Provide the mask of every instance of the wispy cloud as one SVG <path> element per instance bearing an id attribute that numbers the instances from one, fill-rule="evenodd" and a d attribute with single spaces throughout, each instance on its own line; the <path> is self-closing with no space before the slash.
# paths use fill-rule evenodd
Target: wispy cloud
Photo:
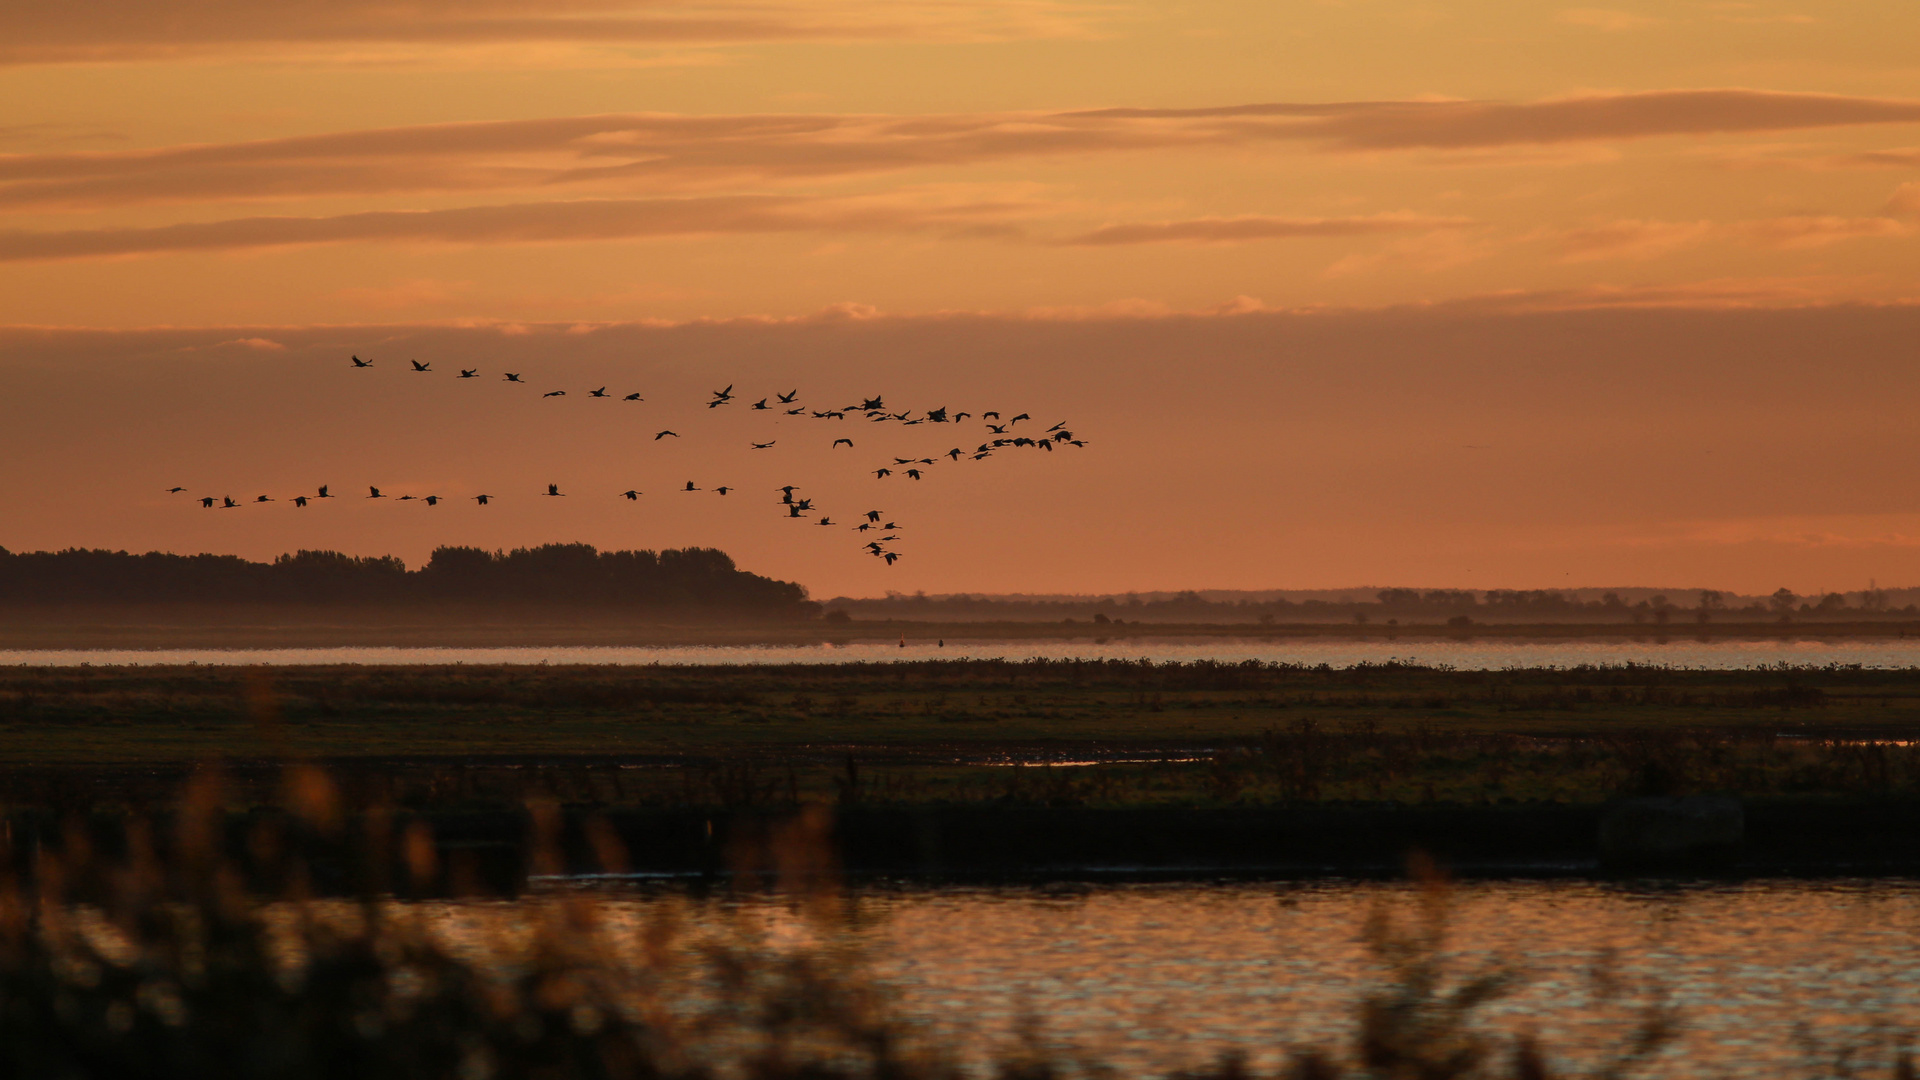
<path id="1" fill-rule="evenodd" d="M 1055 242 L 1065 246 L 1096 246 L 1171 243 L 1204 244 L 1235 243 L 1255 240 L 1324 237 L 1347 237 L 1386 233 L 1424 232 L 1470 225 L 1470 219 L 1396 213 L 1357 217 L 1297 217 L 1243 216 L 1227 218 L 1210 218 L 1109 225 Z"/>
<path id="2" fill-rule="evenodd" d="M 905 205 L 878 200 L 836 200 L 773 196 L 725 196 L 708 198 L 636 200 L 584 200 L 480 206 L 438 210 L 365 212 L 324 217 L 258 217 L 152 227 L 0 232 L 0 261 L 50 260 L 203 251 L 221 251 L 352 242 L 396 242 L 470 244 L 581 242 L 681 235 L 815 231 L 858 232 L 938 231 L 966 236 L 1008 235 L 1016 230 L 1004 219 L 1019 208 L 1003 204 Z"/>
<path id="3" fill-rule="evenodd" d="M 1612 259 L 1644 260 L 1661 257 L 1681 248 L 1696 245 L 1712 236 L 1718 226 L 1709 221 L 1678 222 L 1634 220 L 1620 220 L 1560 232 L 1556 238 L 1563 251 L 1560 261 L 1573 263 Z"/>
<path id="4" fill-rule="evenodd" d="M 1898 217 L 1898 192 L 1886 211 L 1873 216 L 1799 215 L 1728 221 L 1613 220 L 1569 229 L 1540 231 L 1527 238 L 1548 240 L 1561 249 L 1560 262 L 1575 263 L 1609 260 L 1650 260 L 1712 241 L 1730 241 L 1783 250 L 1817 248 L 1849 240 L 1906 238 L 1915 234 L 1916 227 Z"/>
<path id="5" fill-rule="evenodd" d="M 1583 7 L 1563 10 L 1559 16 L 1561 21 L 1573 25 L 1613 32 L 1635 30 L 1664 23 L 1664 19 L 1633 12 L 1609 9 Z"/>
<path id="6" fill-rule="evenodd" d="M 930 0 L 706 0 L 670 5 L 642 0 L 419 0 L 401 5 L 369 0 L 261 4 L 252 0 L 201 0 L 186 4 L 160 0 L 93 0 L 85 5 L 20 3 L 0 7 L 0 63 L 169 59 L 361 46 L 413 48 L 507 44 L 522 47 L 545 43 L 684 45 L 765 41 L 954 40 L 967 41 L 1084 35 L 1103 6 L 1069 0 L 977 0 L 965 4 Z"/>
<path id="7" fill-rule="evenodd" d="M 0 209 L 101 207 L 159 201 L 181 202 L 321 196 L 579 188 L 617 195 L 674 191 L 743 180 L 820 178 L 1031 159 L 1151 152 L 1204 152 L 1281 146 L 1331 152 L 1435 150 L 1469 154 L 1497 148 L 1601 143 L 1653 137 L 1920 123 L 1920 101 L 1742 90 L 1676 90 L 1519 103 L 1414 101 L 1244 105 L 1196 109 L 1112 109 L 1063 113 L 995 113 L 900 116 L 813 114 L 685 115 L 629 114 L 386 128 L 247 142 L 124 151 L 0 155 Z"/>
<path id="8" fill-rule="evenodd" d="M 1880 238 L 1902 238 L 1913 234 L 1915 229 L 1907 223 L 1888 216 L 1852 217 L 1821 215 L 1801 215 L 1737 223 L 1732 228 L 1759 243 L 1776 248 L 1795 249 L 1819 247 L 1848 240 Z"/>
<path id="9" fill-rule="evenodd" d="M 1897 188 L 1882 209 L 1881 214 L 1898 218 L 1913 218 L 1920 217 L 1920 182 L 1908 182 Z"/>
<path id="10" fill-rule="evenodd" d="M 1528 103 L 1484 102 L 1394 102 L 1324 105 L 1253 105 L 1203 109 L 1165 110 L 1117 109 L 1077 115 L 1101 117 L 1238 121 L 1245 137 L 1308 139 L 1351 150 L 1475 148 L 1521 144 L 1777 131 L 1870 124 L 1920 122 L 1920 101 L 1836 95 L 1774 92 L 1743 89 L 1709 89 L 1582 96 Z"/>

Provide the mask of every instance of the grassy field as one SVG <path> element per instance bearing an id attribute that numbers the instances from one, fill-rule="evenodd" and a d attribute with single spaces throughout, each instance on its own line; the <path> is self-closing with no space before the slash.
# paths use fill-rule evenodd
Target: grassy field
<path id="1" fill-rule="evenodd" d="M 811 801 L 1221 805 L 1309 801 L 1594 802 L 1624 791 L 1728 791 L 1746 794 L 1896 794 L 1920 789 L 1920 712 L 1920 671 L 1821 669 L 1715 672 L 1642 668 L 1460 672 L 1401 665 L 1316 669 L 1248 665 L 963 661 L 934 663 L 712 667 L 204 667 L 0 668 L 0 790 L 11 803 L 116 798 L 173 783 L 191 764 L 222 759 L 241 768 L 291 758 L 324 761 L 342 778 L 378 778 L 382 800 L 513 804 L 534 788 L 571 802 L 658 805 L 758 805 Z"/>

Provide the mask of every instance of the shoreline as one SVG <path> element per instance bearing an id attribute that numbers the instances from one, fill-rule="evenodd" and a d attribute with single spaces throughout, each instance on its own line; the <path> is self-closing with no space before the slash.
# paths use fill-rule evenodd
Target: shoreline
<path id="1" fill-rule="evenodd" d="M 518 618 L 457 620 L 414 614 L 367 612 L 261 612 L 190 613 L 135 610 L 74 613 L 0 611 L 0 651 L 40 651 L 214 649 L 239 651 L 320 648 L 544 648 L 803 647 L 883 644 L 1089 642 L 1095 643 L 1241 641 L 1470 642 L 1483 640 L 1676 642 L 1681 641 L 1816 639 L 1920 639 L 1920 619 L 1724 623 L 1658 626 L 1628 623 L 1478 623 L 1462 628 L 1439 623 L 1378 626 L 1347 623 L 1246 623 L 940 622 L 911 620 L 770 622 L 650 622 L 532 612 Z"/>
<path id="2" fill-rule="evenodd" d="M 780 846 L 801 820 L 815 821 L 840 873 L 853 883 L 915 887 L 1002 882 L 1159 882 L 1403 877 L 1410 858 L 1425 856 L 1451 876 L 1473 879 L 1537 878 L 1742 880 L 1774 878 L 1908 878 L 1920 875 L 1920 799 L 1745 800 L 1746 832 L 1741 842 L 1722 849 L 1656 861 L 1613 862 L 1602 856 L 1597 836 L 1608 805 L 1342 805 L 1205 808 L 909 807 L 861 806 L 745 810 L 712 807 L 604 808 L 569 805 L 550 815 L 525 810 L 415 811 L 351 816 L 332 834 L 315 832 L 279 811 L 228 814 L 224 831 L 230 856 L 245 865 L 249 841 L 267 823 L 316 873 L 313 883 L 324 893 L 348 885 L 344 870 L 382 847 L 392 853 L 408 835 L 430 835 L 442 876 L 416 886 L 418 895 L 520 895 L 534 889 L 600 883 L 682 882 L 724 886 L 769 881 L 780 871 Z M 12 839 L 10 863 L 27 878 L 40 852 L 63 850 L 74 838 L 75 819 L 17 810 L 0 819 Z M 83 818 L 92 851 L 111 860 L 124 853 L 130 817 L 97 813 Z M 627 860 L 621 872 L 607 873 L 599 860 L 608 835 L 618 838 Z M 164 837 L 170 813 L 144 819 Z"/>

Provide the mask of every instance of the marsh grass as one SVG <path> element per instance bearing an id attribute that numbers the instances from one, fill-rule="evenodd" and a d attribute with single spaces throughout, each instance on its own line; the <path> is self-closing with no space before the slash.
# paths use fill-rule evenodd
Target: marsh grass
<path id="1" fill-rule="evenodd" d="M 674 808 L 790 811 L 809 802 L 877 806 L 1195 807 L 1383 803 L 1501 804 L 1510 803 L 1598 804 L 1621 795 L 1717 793 L 1749 798 L 1920 798 L 1920 742 L 1824 736 L 1795 737 L 1764 730 L 1629 728 L 1588 736 L 1537 736 L 1466 730 L 1430 722 L 1389 728 L 1372 720 L 1332 722 L 1300 716 L 1247 736 L 1219 739 L 1214 746 L 1141 751 L 1105 746 L 1066 748 L 1031 743 L 999 748 L 997 755 L 946 744 L 912 748 L 814 746 L 763 752 L 736 748 L 719 753 L 628 761 L 607 757 L 334 761 L 330 776 L 353 807 L 384 805 L 417 812 L 488 810 L 516 812 L 530 800 L 549 800 L 579 809 Z M 186 770 L 176 765 L 0 764 L 0 810 L 68 815 L 107 812 L 158 813 L 170 805 Z M 269 806 L 276 801 L 279 769 L 270 762 L 239 761 L 230 770 L 227 789 L 236 807 Z M 294 740 L 265 738 L 248 730 L 243 744 L 276 752 Z"/>

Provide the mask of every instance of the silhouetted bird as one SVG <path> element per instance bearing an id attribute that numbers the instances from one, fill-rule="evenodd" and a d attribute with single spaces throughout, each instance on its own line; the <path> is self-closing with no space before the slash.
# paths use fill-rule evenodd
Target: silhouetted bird
<path id="1" fill-rule="evenodd" d="M 852 407 L 860 411 L 871 412 L 883 410 L 884 408 L 883 398 L 879 395 L 870 399 L 867 399 L 857 406 Z"/>
<path id="2" fill-rule="evenodd" d="M 958 448 L 954 448 L 947 452 L 946 456 L 951 460 L 956 460 L 966 452 Z"/>
<path id="3" fill-rule="evenodd" d="M 398 501 L 414 501 L 417 497 L 410 495 L 404 495 L 399 497 Z"/>
<path id="4" fill-rule="evenodd" d="M 989 424 L 987 426 L 993 434 L 1006 434 L 1008 429 L 1007 425 L 997 425 Z"/>
<path id="5" fill-rule="evenodd" d="M 809 411 L 804 407 L 796 407 L 796 408 L 785 410 L 784 415 L 793 416 L 805 415 Z"/>
<path id="6" fill-rule="evenodd" d="M 796 389 L 786 394 L 776 394 L 778 401 L 783 404 L 792 404 L 797 397 L 798 390 Z"/>
<path id="7" fill-rule="evenodd" d="M 379 488 L 371 486 L 369 488 L 370 494 L 367 498 L 380 498 L 384 497 Z"/>
<path id="8" fill-rule="evenodd" d="M 293 501 L 296 507 L 303 508 L 307 505 L 309 500 L 306 496 L 296 496 Z"/>
<path id="9" fill-rule="evenodd" d="M 875 474 L 877 478 L 884 478 L 891 475 L 891 470 L 887 468 L 880 468 L 875 470 Z"/>
<path id="10" fill-rule="evenodd" d="M 223 497 L 223 508 L 237 508 L 239 504 L 235 500 L 230 497 Z"/>
<path id="11" fill-rule="evenodd" d="M 766 411 L 771 407 L 767 404 L 767 399 L 763 398 L 754 403 L 750 409 Z"/>
<path id="12" fill-rule="evenodd" d="M 626 396 L 621 400 L 628 401 L 644 401 L 644 398 L 637 392 Z"/>
<path id="13" fill-rule="evenodd" d="M 795 518 L 802 517 L 802 508 L 797 505 L 789 505 L 789 518 Z"/>
<path id="14" fill-rule="evenodd" d="M 914 463 L 916 459 L 894 457 L 894 465 L 908 465 Z"/>
<path id="15" fill-rule="evenodd" d="M 317 497 L 322 499 L 332 497 L 329 493 L 329 485 L 320 485 L 317 491 Z"/>
<path id="16" fill-rule="evenodd" d="M 203 497 L 200 501 L 204 509 L 205 508 L 212 508 L 217 500 L 213 497 Z"/>
<path id="17" fill-rule="evenodd" d="M 955 412 L 952 417 L 952 421 L 956 423 L 970 417 L 972 414 L 964 412 Z"/>
<path id="18" fill-rule="evenodd" d="M 356 368 L 365 368 L 373 366 L 373 362 L 361 359 L 355 355 L 351 357 L 352 366 Z"/>
<path id="19" fill-rule="evenodd" d="M 936 423 L 943 423 L 947 422 L 947 411 L 945 407 L 934 410 L 929 410 L 927 414 L 927 419 Z"/>
<path id="20" fill-rule="evenodd" d="M 799 499 L 796 504 L 801 510 L 809 510 L 813 508 L 812 503 L 813 499 Z"/>
<path id="21" fill-rule="evenodd" d="M 566 391 L 562 390 L 558 390 L 543 394 L 543 398 L 548 398 L 560 396 L 566 396 Z"/>
<path id="22" fill-rule="evenodd" d="M 702 490 L 696 487 L 695 483 L 691 480 L 687 480 L 682 490 L 686 492 L 692 492 Z"/>
<path id="23" fill-rule="evenodd" d="M 255 498 L 255 503 L 263 503 L 273 501 L 275 501 L 268 496 L 264 495 L 260 495 Z"/>
<path id="24" fill-rule="evenodd" d="M 516 373 L 504 373 L 504 381 L 518 383 L 522 381 L 520 375 Z"/>
<path id="25" fill-rule="evenodd" d="M 922 473 L 920 469 L 909 469 L 904 472 L 908 477 L 914 480 L 918 480 L 921 479 Z"/>
<path id="26" fill-rule="evenodd" d="M 1049 433 L 1063 430 L 1066 426 L 1066 422 L 1063 421 L 1054 425 L 1048 429 L 1047 429 Z"/>
<path id="27" fill-rule="evenodd" d="M 564 495 L 558 489 L 557 484 L 549 484 L 547 488 L 546 494 L 551 497 L 561 497 Z"/>
<path id="28" fill-rule="evenodd" d="M 663 438 L 668 436 L 679 437 L 678 433 L 670 430 L 662 430 L 654 435 L 654 441 L 658 441 Z"/>
<path id="29" fill-rule="evenodd" d="M 876 527 L 871 523 L 863 523 L 855 527 L 855 531 L 866 532 Z"/>
<path id="30" fill-rule="evenodd" d="M 868 521 L 873 522 L 878 522 L 882 516 L 882 512 L 875 510 L 870 510 L 865 515 Z"/>
<path id="31" fill-rule="evenodd" d="M 734 490 L 729 486 L 721 486 L 714 489 L 719 495 L 725 496 L 730 490 Z"/>
<path id="32" fill-rule="evenodd" d="M 721 391 L 715 391 L 713 399 L 706 404 L 710 408 L 729 403 L 732 397 L 732 384 L 729 384 L 727 388 Z"/>
<path id="33" fill-rule="evenodd" d="M 879 527 L 884 531 L 889 531 L 901 528 L 896 523 L 889 522 Z"/>
<path id="34" fill-rule="evenodd" d="M 830 448 L 834 448 L 844 444 L 850 448 L 854 447 L 853 439 L 845 438 L 841 438 L 833 441 Z"/>
<path id="35" fill-rule="evenodd" d="M 1031 419 L 1030 415 L 1025 413 L 1014 416 L 1009 422 L 1009 425 L 1025 420 Z"/>
<path id="36" fill-rule="evenodd" d="M 483 506 L 488 505 L 492 496 L 485 494 L 480 494 L 473 497 L 478 505 Z"/>
<path id="37" fill-rule="evenodd" d="M 436 506 L 439 501 L 441 501 L 441 497 L 436 495 L 431 495 L 424 498 L 424 500 L 429 507 Z"/>
<path id="38" fill-rule="evenodd" d="M 816 524 L 820 526 L 830 526 L 833 524 L 830 518 L 823 516 Z"/>
<path id="39" fill-rule="evenodd" d="M 477 378 L 477 369 L 461 369 L 458 378 L 463 379 Z"/>
<path id="40" fill-rule="evenodd" d="M 755 449 L 765 449 L 773 447 L 775 445 L 775 441 L 771 441 L 764 443 L 750 443 L 750 448 Z"/>
<path id="41" fill-rule="evenodd" d="M 981 419 L 991 418 L 997 420 L 1001 418 L 1001 414 L 997 411 L 990 411 L 981 413 Z"/>
<path id="42" fill-rule="evenodd" d="M 797 489 L 795 485 L 787 485 L 774 489 L 782 492 L 784 502 L 791 503 L 793 491 Z"/>
<path id="43" fill-rule="evenodd" d="M 410 361 L 413 371 L 418 372 L 426 372 L 430 371 L 430 363 L 422 363 L 416 360 Z"/>
<path id="44" fill-rule="evenodd" d="M 187 489 L 183 487 L 176 486 L 165 490 L 170 494 L 180 493 Z"/>
<path id="45" fill-rule="evenodd" d="M 598 389 L 589 391 L 589 397 L 603 398 L 609 396 L 604 386 Z"/>
<path id="46" fill-rule="evenodd" d="M 883 549 L 881 544 L 877 542 L 870 542 L 863 546 L 876 556 L 881 554 Z"/>
<path id="47" fill-rule="evenodd" d="M 886 552 L 883 557 L 885 561 L 888 565 L 892 565 L 900 556 L 899 554 L 892 552 Z"/>
<path id="48" fill-rule="evenodd" d="M 629 490 L 621 494 L 630 501 L 637 501 L 638 497 L 644 493 L 637 490 Z"/>

